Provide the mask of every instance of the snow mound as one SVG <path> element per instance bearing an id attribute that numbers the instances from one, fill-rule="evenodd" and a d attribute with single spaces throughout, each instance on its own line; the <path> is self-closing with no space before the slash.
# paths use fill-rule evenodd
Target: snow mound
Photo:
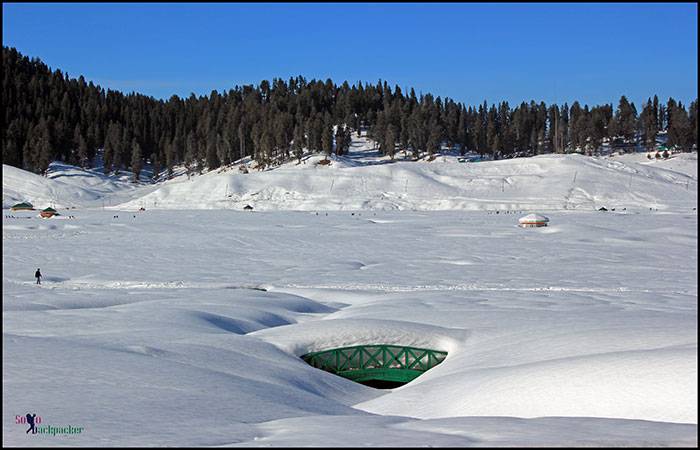
<path id="1" fill-rule="evenodd" d="M 310 322 L 281 327 L 264 329 L 251 335 L 274 344 L 283 350 L 298 356 L 313 352 L 348 346 L 378 344 L 397 345 L 431 349 L 441 351 L 452 352 L 458 348 L 460 343 L 465 337 L 465 332 L 461 330 L 453 330 L 424 324 L 400 321 L 373 319 L 330 319 L 326 320 Z"/>
<path id="2" fill-rule="evenodd" d="M 419 418 L 440 418 L 458 416 L 513 416 L 530 418 L 546 416 L 598 416 L 605 410 L 605 417 L 665 421 L 684 423 L 697 423 L 697 346 L 684 346 L 638 351 L 616 352 L 565 358 L 513 366 L 470 370 L 438 378 L 425 376 L 421 382 L 396 392 L 391 396 L 372 400 L 355 406 L 369 412 L 386 415 L 410 413 Z"/>

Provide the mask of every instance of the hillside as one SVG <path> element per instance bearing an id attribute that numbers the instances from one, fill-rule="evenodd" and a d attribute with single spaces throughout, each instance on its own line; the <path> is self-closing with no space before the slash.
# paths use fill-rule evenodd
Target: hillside
<path id="1" fill-rule="evenodd" d="M 142 195 L 154 187 L 150 185 L 137 184 L 131 183 L 129 173 L 120 177 L 107 176 L 96 170 L 87 170 L 58 162 L 54 162 L 49 167 L 48 176 L 44 177 L 3 163 L 2 171 L 3 185 L 3 209 L 10 208 L 13 204 L 24 201 L 28 201 L 38 208 L 43 208 L 52 204 L 56 208 L 91 208 L 114 205 Z"/>
<path id="2" fill-rule="evenodd" d="M 545 155 L 496 161 L 462 162 L 454 155 L 439 156 L 433 161 L 392 160 L 378 155 L 367 138 L 354 138 L 348 156 L 332 157 L 330 165 L 317 165 L 324 157 L 317 155 L 306 156 L 301 165 L 295 161 L 261 171 L 251 169 L 248 174 L 241 173 L 236 165 L 187 178 L 182 174 L 162 183 L 136 185 L 127 181 L 103 176 L 99 173 L 54 163 L 48 179 L 3 164 L 3 208 L 25 199 L 37 205 L 53 202 L 59 207 L 70 206 L 89 208 L 108 206 L 126 209 L 150 208 L 169 209 L 240 209 L 249 204 L 257 210 L 547 210 L 593 210 L 602 207 L 636 209 L 683 209 L 697 204 L 697 153 L 678 154 L 666 161 L 649 161 L 644 153 L 600 158 L 578 155 Z"/>

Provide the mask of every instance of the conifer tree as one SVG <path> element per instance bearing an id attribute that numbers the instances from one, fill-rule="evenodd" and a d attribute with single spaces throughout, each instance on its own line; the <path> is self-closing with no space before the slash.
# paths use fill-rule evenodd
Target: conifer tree
<path id="1" fill-rule="evenodd" d="M 646 104 L 640 115 L 640 130 L 642 138 L 642 143 L 645 147 L 647 151 L 653 151 L 655 147 L 657 132 L 658 132 L 657 127 L 658 121 L 654 114 L 654 107 L 650 98 Z"/>
<path id="2" fill-rule="evenodd" d="M 382 150 L 383 154 L 388 155 L 393 160 L 395 156 L 395 148 L 397 132 L 396 133 L 396 128 L 393 124 L 389 124 L 386 130 L 385 134 L 385 138 L 384 142 L 382 146 Z"/>
<path id="3" fill-rule="evenodd" d="M 323 152 L 326 156 L 326 160 L 332 153 L 333 149 L 333 130 L 331 122 L 331 118 L 330 114 L 326 114 L 322 127 L 321 132 L 321 147 Z"/>
<path id="4" fill-rule="evenodd" d="M 141 147 L 137 141 L 134 138 L 132 141 L 131 168 L 133 175 L 133 181 L 138 183 L 140 174 L 142 167 L 142 152 Z"/>
<path id="5" fill-rule="evenodd" d="M 616 133 L 624 138 L 627 142 L 631 142 L 634 140 L 637 120 L 637 114 L 633 103 L 630 103 L 624 95 L 620 99 L 618 107 L 615 114 Z"/>
<path id="6" fill-rule="evenodd" d="M 301 163 L 302 158 L 303 154 L 303 148 L 305 144 L 305 140 L 303 128 L 301 124 L 297 123 L 294 129 L 293 152 L 295 157 Z"/>

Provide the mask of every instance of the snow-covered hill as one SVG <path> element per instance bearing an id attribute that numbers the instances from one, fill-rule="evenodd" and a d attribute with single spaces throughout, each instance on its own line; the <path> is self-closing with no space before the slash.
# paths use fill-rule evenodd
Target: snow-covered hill
<path id="1" fill-rule="evenodd" d="M 92 208 L 112 205 L 126 201 L 133 197 L 142 195 L 154 186 L 130 183 L 128 175 L 120 177 L 107 176 L 95 170 L 87 170 L 54 161 L 49 167 L 48 175 L 44 177 L 15 167 L 3 164 L 2 168 L 3 188 L 3 209 L 9 208 L 14 204 L 21 202 L 28 201 L 38 208 L 43 208 L 50 206 L 57 208 Z"/>
<path id="2" fill-rule="evenodd" d="M 290 162 L 271 169 L 241 173 L 236 166 L 191 177 L 181 175 L 155 185 L 141 185 L 110 179 L 97 173 L 64 166 L 53 171 L 53 178 L 47 179 L 3 165 L 3 207 L 26 200 L 39 204 L 51 201 L 57 205 L 92 207 L 107 205 L 125 209 L 151 208 L 174 209 L 241 209 L 248 204 L 259 210 L 558 210 L 566 209 L 593 210 L 602 207 L 636 209 L 685 209 L 697 203 L 697 153 L 679 154 L 667 161 L 648 161 L 645 154 L 598 158 L 579 155 L 542 155 L 528 158 L 464 163 L 455 156 L 439 156 L 433 161 L 390 160 L 378 155 L 366 137 L 354 139 L 349 156 L 331 158 L 330 166 L 317 164 L 323 157 L 316 155 L 305 158 L 302 164 Z"/>
<path id="3" fill-rule="evenodd" d="M 243 208 L 247 203 L 259 210 L 480 210 L 506 209 L 515 210 L 535 209 L 546 210 L 575 209 L 592 210 L 603 206 L 610 208 L 662 209 L 683 207 L 697 202 L 697 180 L 695 176 L 657 166 L 577 155 L 543 155 L 536 157 L 474 163 L 458 163 L 455 157 L 438 157 L 434 162 L 384 161 L 377 163 L 364 163 L 344 158 L 333 158 L 329 167 L 315 164 L 322 157 L 312 157 L 302 167 L 291 163 L 266 172 L 236 173 L 210 173 L 187 180 L 182 178 L 167 182 L 149 194 L 121 206 L 133 208 L 140 204 L 175 209 Z M 695 156 L 684 158 L 686 165 L 698 164 Z"/>

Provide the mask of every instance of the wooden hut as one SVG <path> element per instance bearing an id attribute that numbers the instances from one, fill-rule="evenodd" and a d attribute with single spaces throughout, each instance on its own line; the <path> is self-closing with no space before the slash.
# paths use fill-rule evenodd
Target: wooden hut
<path id="1" fill-rule="evenodd" d="M 30 210 L 28 211 L 34 210 L 34 208 L 32 204 L 28 202 L 23 202 L 15 204 L 11 207 L 11 211 L 23 211 Z"/>
<path id="2" fill-rule="evenodd" d="M 43 218 L 49 218 L 55 216 L 60 214 L 54 209 L 50 207 L 48 207 L 40 212 L 40 216 Z"/>
<path id="3" fill-rule="evenodd" d="M 549 220 L 547 217 L 536 214 L 529 214 L 519 219 L 519 226 L 524 227 L 540 227 L 547 226 Z"/>

